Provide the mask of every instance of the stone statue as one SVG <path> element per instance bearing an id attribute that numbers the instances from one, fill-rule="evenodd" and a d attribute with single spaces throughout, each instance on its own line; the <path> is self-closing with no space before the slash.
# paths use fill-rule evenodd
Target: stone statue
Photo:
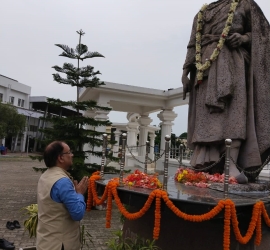
<path id="1" fill-rule="evenodd" d="M 230 168 L 230 176 L 236 177 L 239 183 L 245 183 L 249 180 L 254 180 L 260 172 L 255 172 L 262 164 L 270 153 L 270 28 L 269 23 L 258 5 L 252 0 L 219 0 L 208 5 L 204 5 L 194 19 L 190 40 L 188 45 L 186 58 L 183 68 L 182 82 L 183 86 L 183 99 L 187 98 L 185 94 L 189 91 L 188 139 L 188 147 L 194 150 L 191 165 L 197 168 L 203 168 L 217 161 L 225 151 L 225 145 L 224 140 L 228 138 L 232 140 Z M 224 165 L 220 165 L 215 171 L 222 172 Z M 243 168 L 247 171 L 242 172 Z"/>

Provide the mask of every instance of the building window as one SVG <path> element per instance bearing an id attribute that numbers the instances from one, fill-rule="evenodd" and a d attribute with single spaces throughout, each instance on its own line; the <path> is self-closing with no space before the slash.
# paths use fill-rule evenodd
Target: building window
<path id="1" fill-rule="evenodd" d="M 0 93 L 0 102 L 3 102 L 3 95 L 4 94 Z"/>
<path id="2" fill-rule="evenodd" d="M 22 98 L 21 103 L 21 107 L 24 107 L 24 100 Z"/>
<path id="3" fill-rule="evenodd" d="M 37 132 L 38 127 L 33 125 L 30 125 L 29 127 L 29 131 L 33 132 Z"/>
<path id="4" fill-rule="evenodd" d="M 14 104 L 14 98 L 15 97 L 11 96 L 9 98 L 9 103 Z"/>
<path id="5" fill-rule="evenodd" d="M 21 100 L 22 99 L 18 98 L 18 105 L 16 106 L 21 106 Z"/>

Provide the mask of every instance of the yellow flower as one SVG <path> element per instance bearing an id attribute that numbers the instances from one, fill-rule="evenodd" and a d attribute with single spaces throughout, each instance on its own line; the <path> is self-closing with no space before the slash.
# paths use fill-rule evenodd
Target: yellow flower
<path id="1" fill-rule="evenodd" d="M 183 176 L 183 174 L 179 174 L 177 178 L 178 181 L 180 182 L 182 180 Z"/>
<path id="2" fill-rule="evenodd" d="M 187 170 L 183 170 L 183 172 L 178 174 L 177 179 L 180 183 L 183 179 L 188 173 L 188 171 Z"/>

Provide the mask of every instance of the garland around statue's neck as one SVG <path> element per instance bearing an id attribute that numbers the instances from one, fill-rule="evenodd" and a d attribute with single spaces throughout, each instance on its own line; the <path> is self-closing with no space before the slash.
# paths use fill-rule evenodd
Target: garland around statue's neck
<path id="1" fill-rule="evenodd" d="M 232 0 L 229 12 L 228 13 L 228 17 L 226 21 L 225 26 L 220 36 L 219 43 L 218 41 L 217 45 L 209 59 L 206 59 L 205 63 L 202 63 L 201 47 L 201 43 L 203 24 L 203 14 L 206 9 L 208 5 L 207 4 L 203 5 L 198 14 L 197 19 L 196 41 L 196 58 L 197 78 L 197 82 L 198 84 L 202 83 L 203 79 L 204 71 L 208 69 L 211 65 L 217 58 L 220 52 L 224 45 L 226 38 L 228 35 L 230 31 L 232 24 L 236 8 L 239 2 L 239 0 Z"/>

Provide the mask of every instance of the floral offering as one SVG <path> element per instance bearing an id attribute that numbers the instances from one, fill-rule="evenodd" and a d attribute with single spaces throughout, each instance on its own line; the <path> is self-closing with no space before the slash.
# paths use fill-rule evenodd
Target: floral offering
<path id="1" fill-rule="evenodd" d="M 162 186 L 161 182 L 158 180 L 157 175 L 158 174 L 150 175 L 146 174 L 137 169 L 134 172 L 123 179 L 125 185 L 130 186 L 146 188 L 150 189 L 154 189 L 161 188 Z"/>
<path id="2" fill-rule="evenodd" d="M 203 172 L 196 172 L 190 169 L 181 167 L 179 167 L 175 175 L 175 180 L 186 185 L 190 185 L 204 188 L 205 187 L 209 187 L 211 184 L 211 182 L 223 183 L 224 181 L 224 174 L 219 174 L 217 173 L 213 175 Z M 237 182 L 235 178 L 234 177 L 230 177 L 229 179 L 229 183 L 232 184 L 237 184 Z"/>

